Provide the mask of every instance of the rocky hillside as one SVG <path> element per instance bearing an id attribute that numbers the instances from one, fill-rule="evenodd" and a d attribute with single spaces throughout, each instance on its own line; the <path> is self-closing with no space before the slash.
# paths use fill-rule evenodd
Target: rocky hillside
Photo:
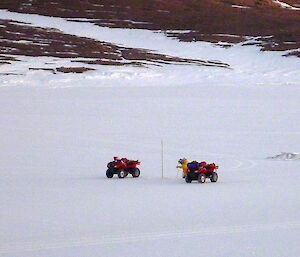
<path id="1" fill-rule="evenodd" d="M 72 21 L 83 22 L 90 22 L 100 26 L 115 28 L 128 28 L 158 30 L 162 31 L 171 37 L 175 37 L 183 41 L 207 41 L 229 48 L 232 44 L 244 42 L 251 37 L 256 37 L 255 41 L 247 44 L 259 45 L 262 50 L 273 51 L 281 51 L 290 50 L 286 55 L 294 55 L 300 57 L 300 18 L 299 1 L 295 0 L 278 1 L 274 0 L 146 0 L 91 0 L 77 1 L 59 0 L 46 1 L 38 0 L 1 0 L 0 8 L 15 12 L 35 14 L 67 18 Z M 62 34 L 58 31 L 46 31 L 40 28 L 29 27 L 24 24 L 17 24 L 7 20 L 1 20 L 0 31 L 0 54 L 2 54 L 2 62 L 12 61 L 12 57 L 4 57 L 7 53 L 11 54 L 33 56 L 76 57 L 97 58 L 93 63 L 119 65 L 124 64 L 143 65 L 142 61 L 167 62 L 186 62 L 206 65 L 207 61 L 181 59 L 174 57 L 159 55 L 137 49 L 121 49 L 107 42 L 98 42 L 85 38 Z M 97 51 L 92 49 L 91 45 L 97 45 Z"/>
<path id="2" fill-rule="evenodd" d="M 227 68 L 229 65 L 218 62 L 189 59 L 174 57 L 160 54 L 152 53 L 142 49 L 137 49 L 121 47 L 105 42 L 97 41 L 92 39 L 65 34 L 56 29 L 47 29 L 30 26 L 26 23 L 0 19 L 0 64 L 8 64 L 19 59 L 10 56 L 50 56 L 60 58 L 72 58 L 81 63 L 105 65 L 133 65 L 138 66 L 153 65 L 177 63 L 211 66 L 217 66 Z M 83 58 L 89 58 L 88 60 Z"/>

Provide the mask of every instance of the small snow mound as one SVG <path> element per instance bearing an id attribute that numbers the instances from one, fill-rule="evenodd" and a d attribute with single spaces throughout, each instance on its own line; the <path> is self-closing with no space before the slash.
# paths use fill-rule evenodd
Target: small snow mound
<path id="1" fill-rule="evenodd" d="M 267 159 L 284 160 L 300 160 L 300 153 L 286 152 L 280 152 L 282 153 L 271 157 L 267 157 Z"/>

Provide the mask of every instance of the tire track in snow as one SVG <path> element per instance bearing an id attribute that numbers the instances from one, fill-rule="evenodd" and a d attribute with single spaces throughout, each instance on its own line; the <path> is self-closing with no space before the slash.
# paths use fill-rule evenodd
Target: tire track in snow
<path id="1" fill-rule="evenodd" d="M 257 165 L 257 163 L 255 161 L 251 160 L 237 160 L 239 159 L 235 160 L 235 161 L 239 162 L 239 165 L 235 166 L 237 167 L 233 167 L 230 169 L 239 170 L 237 169 L 242 170 L 251 169 Z"/>
<path id="2" fill-rule="evenodd" d="M 61 238 L 44 241 L 32 241 L 16 243 L 11 243 L 0 245 L 0 254 L 4 254 L 17 252 L 32 251 L 78 247 L 82 247 L 126 243 L 154 240 L 167 240 L 195 236 L 201 237 L 206 236 L 212 236 L 226 234 L 251 233 L 259 232 L 276 231 L 274 230 L 300 229 L 300 222 L 293 222 L 289 223 L 261 224 L 253 225 L 225 226 L 205 228 L 201 230 L 187 231 L 171 231 L 135 234 L 127 235 L 126 234 L 111 236 L 93 235 L 95 236 L 85 236 L 78 238 Z"/>
<path id="3" fill-rule="evenodd" d="M 206 153 L 206 155 L 216 156 L 218 158 L 227 159 L 231 159 L 238 164 L 235 165 L 230 167 L 228 167 L 225 169 L 232 170 L 242 170 L 251 169 L 257 165 L 257 162 L 253 161 L 255 160 L 247 159 L 235 159 L 235 157 L 229 154 L 225 154 L 211 153 Z"/>

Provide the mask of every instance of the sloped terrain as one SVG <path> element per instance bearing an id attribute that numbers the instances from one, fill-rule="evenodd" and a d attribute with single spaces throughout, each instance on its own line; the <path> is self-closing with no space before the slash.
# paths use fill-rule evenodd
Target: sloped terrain
<path id="1" fill-rule="evenodd" d="M 13 1 L 5 0 L 0 2 L 0 7 L 13 11 L 38 14 L 75 19 L 80 18 L 93 19 L 88 21 L 101 26 L 124 28 L 139 28 L 166 31 L 170 36 L 174 36 L 184 41 L 204 41 L 217 42 L 221 41 L 232 43 L 245 41 L 245 36 L 250 36 L 261 37 L 261 42 L 257 43 L 264 50 L 294 50 L 289 55 L 299 55 L 300 41 L 300 29 L 298 24 L 300 23 L 300 11 L 284 8 L 274 1 L 270 0 L 237 0 L 233 1 L 229 0 L 203 0 L 199 1 L 189 0 L 163 1 L 159 0 L 147 1 L 126 0 L 114 1 L 110 0 L 106 1 L 96 1 L 91 0 L 73 2 L 70 6 L 69 1 L 65 0 L 60 1 L 54 0 L 50 2 L 40 1 L 23 0 Z M 168 33 L 167 30 L 189 30 L 182 33 Z M 292 6 L 296 6 L 297 0 L 284 1 Z M 228 36 L 228 34 L 238 36 L 236 37 Z M 77 19 L 78 23 L 82 20 Z"/>
<path id="2" fill-rule="evenodd" d="M 108 65 L 132 65 L 141 66 L 151 64 L 158 65 L 162 63 L 176 63 L 228 67 L 228 65 L 222 63 L 181 58 L 152 53 L 146 50 L 121 47 L 105 42 L 100 42 L 92 39 L 65 34 L 56 29 L 46 29 L 37 27 L 29 26 L 21 22 L 5 20 L 0 20 L 0 55 L 2 58 L 0 64 L 8 64 L 18 59 L 11 57 L 7 55 L 18 56 L 36 56 L 34 57 L 48 56 L 60 58 L 72 58 L 74 61 L 91 64 Z M 81 60 L 77 58 L 89 58 Z"/>
<path id="3" fill-rule="evenodd" d="M 124 29 L 101 27 L 90 22 L 78 22 L 68 19 L 30 14 L 24 14 L 0 10 L 0 16 L 15 26 L 8 26 L 2 25 L 4 37 L 1 39 L 3 46 L 2 50 L 3 62 L 1 69 L 1 75 L 9 75 L 0 77 L 1 85 L 5 86 L 16 85 L 25 85 L 32 86 L 37 85 L 63 87 L 88 85 L 98 86 L 102 85 L 111 86 L 117 85 L 122 77 L 122 85 L 138 86 L 141 82 L 143 86 L 169 85 L 200 85 L 204 84 L 237 85 L 297 85 L 299 81 L 299 58 L 286 58 L 278 51 L 267 51 L 261 52 L 257 44 L 261 43 L 261 37 L 248 37 L 246 42 L 236 43 L 229 48 L 224 41 L 216 44 L 204 42 L 183 42 L 154 30 L 136 29 Z M 89 70 L 89 76 L 59 76 L 60 71 L 72 71 L 76 72 Z M 79 50 L 81 41 L 89 46 Z M 24 29 L 33 32 L 24 36 Z M 6 64 L 15 59 L 19 60 L 10 65 Z M 9 51 L 19 55 L 8 55 Z M 228 35 L 233 39 L 238 36 Z M 64 57 L 52 57 L 49 52 L 56 56 Z M 12 40 L 5 39 L 5 37 L 12 38 Z M 41 44 L 37 43 L 41 37 Z M 39 57 L 35 52 L 43 55 Z M 114 59 L 107 59 L 110 55 Z M 44 48 L 48 51 L 39 51 Z M 80 54 L 87 57 L 79 57 Z M 17 23 L 10 20 L 19 21 Z M 72 41 L 76 42 L 75 46 Z"/>

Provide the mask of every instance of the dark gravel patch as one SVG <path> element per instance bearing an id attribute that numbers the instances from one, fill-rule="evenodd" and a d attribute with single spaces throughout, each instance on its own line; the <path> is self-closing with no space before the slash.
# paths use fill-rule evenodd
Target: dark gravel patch
<path id="1" fill-rule="evenodd" d="M 60 68 L 56 68 L 57 73 L 58 72 L 67 73 L 83 73 L 87 71 L 91 71 L 96 69 L 94 69 L 85 67 L 58 67 Z"/>

